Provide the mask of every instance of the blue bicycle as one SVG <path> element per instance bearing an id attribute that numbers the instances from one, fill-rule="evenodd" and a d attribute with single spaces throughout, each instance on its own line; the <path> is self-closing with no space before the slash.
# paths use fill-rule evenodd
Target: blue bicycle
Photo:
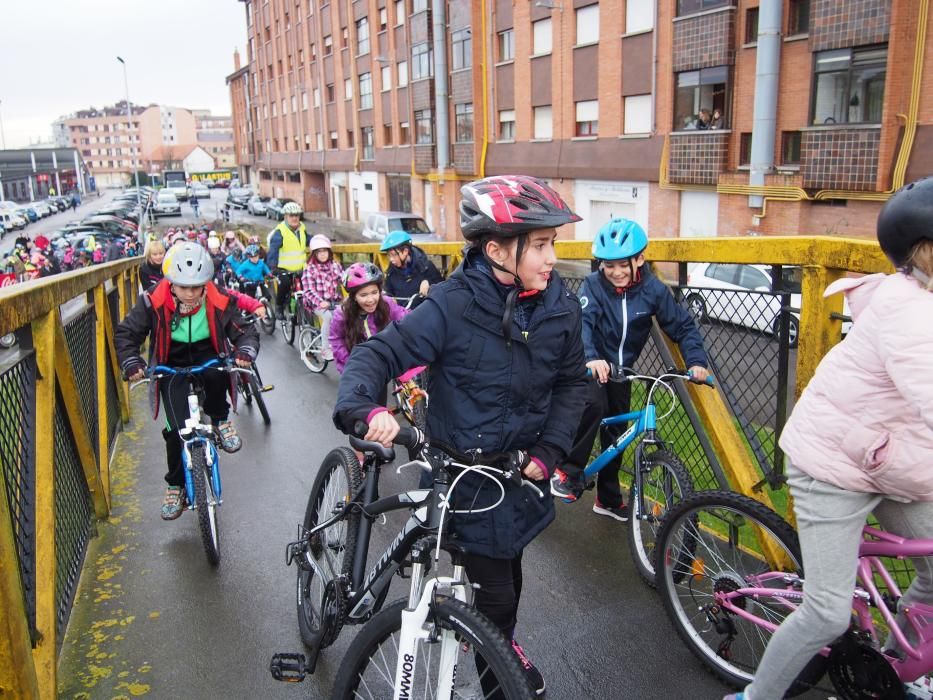
<path id="1" fill-rule="evenodd" d="M 669 382 L 673 380 L 692 380 L 687 370 L 669 369 L 657 376 L 636 374 L 632 369 L 611 365 L 609 380 L 614 382 L 643 381 L 648 384 L 645 406 L 639 410 L 605 418 L 600 425 L 609 426 L 630 423 L 625 432 L 599 454 L 585 469 L 584 476 L 589 488 L 595 475 L 619 456 L 637 440 L 642 438 L 635 449 L 632 484 L 630 494 L 631 526 L 629 530 L 630 552 L 640 577 L 651 587 L 655 587 L 655 570 L 654 557 L 657 535 L 664 517 L 671 508 L 694 492 L 692 481 L 685 465 L 656 433 L 657 424 L 675 410 L 677 403 L 676 394 Z M 659 417 L 654 395 L 660 387 L 670 394 L 670 408 Z M 705 383 L 712 385 L 712 376 Z"/>
<path id="2" fill-rule="evenodd" d="M 251 370 L 235 366 L 228 361 L 212 359 L 200 365 L 189 367 L 171 367 L 159 365 L 147 369 L 145 379 L 133 384 L 131 388 L 156 379 L 181 376 L 189 382 L 188 404 L 188 416 L 178 431 L 182 441 L 182 454 L 188 510 L 197 510 L 200 534 L 208 561 L 212 566 L 220 563 L 220 543 L 218 509 L 222 502 L 222 494 L 217 444 L 220 439 L 213 425 L 204 422 L 202 415 L 203 386 L 195 378 L 208 370 L 253 374 Z"/>

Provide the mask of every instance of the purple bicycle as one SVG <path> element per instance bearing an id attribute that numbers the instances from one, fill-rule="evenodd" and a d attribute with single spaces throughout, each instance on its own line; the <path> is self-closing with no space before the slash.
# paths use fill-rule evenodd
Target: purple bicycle
<path id="1" fill-rule="evenodd" d="M 656 554 L 657 585 L 668 614 L 683 641 L 714 675 L 736 687 L 744 687 L 752 680 L 773 632 L 802 601 L 805 590 L 797 533 L 778 514 L 751 498 L 733 492 L 707 491 L 693 495 L 675 506 L 667 515 L 658 535 Z M 933 556 L 933 540 L 910 540 L 866 525 L 859 553 L 857 585 L 852 600 L 853 617 L 848 632 L 818 653 L 798 677 L 786 697 L 792 697 L 813 688 L 827 674 L 838 698 L 846 700 L 869 698 L 904 699 L 904 685 L 933 672 L 933 605 L 920 604 L 904 605 L 901 601 L 912 574 L 905 566 L 891 566 L 900 559 Z"/>

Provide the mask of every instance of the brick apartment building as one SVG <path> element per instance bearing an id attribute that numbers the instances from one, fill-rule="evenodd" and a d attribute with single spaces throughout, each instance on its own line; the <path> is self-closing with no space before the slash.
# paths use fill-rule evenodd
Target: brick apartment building
<path id="1" fill-rule="evenodd" d="M 194 110 L 160 105 L 132 106 L 132 121 L 128 123 L 125 101 L 107 107 L 79 111 L 54 123 L 53 132 L 58 145 L 78 148 L 99 187 L 121 186 L 130 182 L 136 161 L 141 172 L 157 174 L 164 170 L 184 168 L 186 160 L 199 146 L 209 153 L 214 162 L 213 167 L 234 167 L 232 118 L 212 116 L 208 110 Z"/>
<path id="2" fill-rule="evenodd" d="M 462 180 L 521 171 L 548 179 L 585 219 L 561 234 L 587 240 L 611 215 L 633 217 L 658 236 L 802 233 L 871 236 L 877 212 L 892 185 L 933 172 L 933 100 L 925 0 L 342 0 L 243 0 L 248 30 L 247 62 L 229 76 L 235 143 L 242 179 L 253 182 L 263 194 L 295 198 L 310 210 L 353 221 L 372 209 L 401 209 L 419 212 L 443 235 L 456 239 L 458 191 Z M 769 79 L 776 95 L 768 109 Z"/>

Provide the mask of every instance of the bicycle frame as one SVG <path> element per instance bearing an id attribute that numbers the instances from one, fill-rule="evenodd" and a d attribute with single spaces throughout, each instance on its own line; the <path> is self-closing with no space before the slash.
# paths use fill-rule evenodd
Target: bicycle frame
<path id="1" fill-rule="evenodd" d="M 858 585 L 853 594 L 853 606 L 860 630 L 868 632 L 880 649 L 885 640 L 879 639 L 872 615 L 872 609 L 877 610 L 886 623 L 904 658 L 887 657 L 902 682 L 910 682 L 930 672 L 933 665 L 933 605 L 918 603 L 902 609 L 906 622 L 916 635 L 919 642 L 916 646 L 912 645 L 898 623 L 890 605 L 875 583 L 876 576 L 882 580 L 896 606 L 903 594 L 891 574 L 881 561 L 880 557 L 896 558 L 933 556 L 933 540 L 908 539 L 867 526 L 863 530 L 863 541 L 860 546 L 857 573 Z M 732 591 L 715 593 L 714 598 L 723 609 L 773 633 L 779 626 L 745 609 L 743 605 L 744 599 L 761 600 L 777 599 L 790 610 L 796 609 L 804 595 L 805 581 L 796 575 L 773 571 L 769 571 L 751 578 L 751 585 Z M 778 580 L 783 581 L 788 588 L 774 589 L 765 584 Z M 830 655 L 830 647 L 824 647 L 819 653 L 824 656 Z"/>
<path id="2" fill-rule="evenodd" d="M 656 406 L 652 402 L 644 408 L 637 411 L 616 415 L 602 420 L 601 425 L 606 426 L 630 422 L 634 423 L 594 460 L 584 470 L 585 477 L 591 477 L 620 455 L 642 434 L 647 434 L 646 441 L 652 444 L 664 444 L 655 436 L 656 424 Z"/>

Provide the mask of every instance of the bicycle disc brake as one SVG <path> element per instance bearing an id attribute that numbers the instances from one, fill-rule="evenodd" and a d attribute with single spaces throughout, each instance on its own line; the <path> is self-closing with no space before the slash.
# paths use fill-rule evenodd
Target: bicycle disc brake
<path id="1" fill-rule="evenodd" d="M 873 647 L 871 643 L 851 630 L 831 646 L 828 672 L 833 685 L 843 700 L 903 700 L 905 696 L 902 682 L 886 657 Z"/>

